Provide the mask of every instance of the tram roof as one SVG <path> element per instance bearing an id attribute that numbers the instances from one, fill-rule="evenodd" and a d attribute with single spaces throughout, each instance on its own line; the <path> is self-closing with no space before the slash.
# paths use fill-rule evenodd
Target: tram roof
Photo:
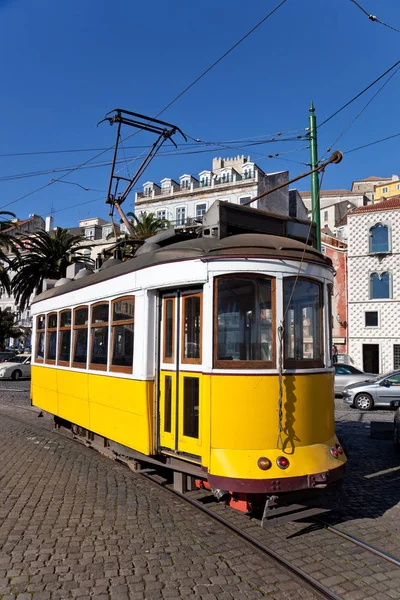
<path id="1" fill-rule="evenodd" d="M 46 290 L 33 299 L 33 303 L 54 297 L 152 266 L 165 263 L 198 259 L 206 261 L 222 258 L 258 258 L 291 260 L 317 263 L 332 269 L 332 263 L 330 259 L 312 247 L 304 243 L 290 238 L 273 235 L 254 233 L 245 233 L 231 236 L 220 239 L 203 237 L 193 239 L 189 239 L 151 250 L 126 261 L 116 264 L 114 259 L 110 259 L 110 266 L 105 262 L 97 272 L 84 277 L 68 281 L 62 285 Z"/>

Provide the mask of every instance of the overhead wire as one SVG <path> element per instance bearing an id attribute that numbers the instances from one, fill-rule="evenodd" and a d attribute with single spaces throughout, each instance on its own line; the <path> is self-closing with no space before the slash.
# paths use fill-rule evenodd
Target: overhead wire
<path id="1" fill-rule="evenodd" d="M 383 78 L 400 64 L 400 60 L 399 60 L 377 78 L 360 92 L 352 98 L 327 118 L 323 122 L 319 124 L 318 128 L 320 128 L 341 112 L 350 105 Z"/>
<path id="2" fill-rule="evenodd" d="M 365 148 L 375 145 L 380 143 L 400 136 L 400 132 L 395 134 L 394 134 L 365 144 L 352 149 L 343 151 L 343 154 L 347 154 L 358 151 Z"/>
<path id="3" fill-rule="evenodd" d="M 155 118 L 159 117 L 163 113 L 208 73 L 217 65 L 248 37 L 276 12 L 279 8 L 285 4 L 287 0 L 282 0 L 278 4 L 249 31 L 243 36 L 220 57 L 215 61 L 193 81 L 176 96 L 162 109 L 157 114 Z M 18 202 L 21 200 L 47 188 L 54 183 L 66 177 L 70 174 L 86 165 L 113 148 L 114 144 L 108 148 L 95 155 L 69 171 L 51 183 L 48 183 L 11 201 L 0 207 L 0 210 Z M 130 139 L 139 133 L 139 131 L 135 131 L 122 140 L 124 141 Z"/>
<path id="4" fill-rule="evenodd" d="M 350 3 L 351 2 L 355 5 L 367 16 L 370 21 L 379 23 L 379 24 L 384 26 L 398 33 L 400 33 L 400 29 L 393 26 L 383 21 L 376 16 L 372 14 L 369 13 L 360 3 L 355 0 L 350 0 Z"/>
<path id="5" fill-rule="evenodd" d="M 396 69 L 388 78 L 377 91 L 363 107 L 358 113 L 334 141 L 326 150 L 326 152 L 323 158 L 330 152 L 332 148 L 347 132 L 352 126 L 355 122 L 363 113 L 379 94 L 390 81 L 398 72 L 400 69 L 400 64 Z"/>

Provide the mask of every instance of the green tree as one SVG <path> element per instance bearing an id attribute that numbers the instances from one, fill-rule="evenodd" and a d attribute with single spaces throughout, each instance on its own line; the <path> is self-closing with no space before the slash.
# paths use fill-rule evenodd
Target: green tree
<path id="1" fill-rule="evenodd" d="M 22 336 L 23 332 L 20 328 L 16 326 L 17 315 L 8 308 L 4 309 L 0 309 L 0 351 L 4 350 L 7 339 L 11 337 L 11 338 L 18 339 Z"/>
<path id="2" fill-rule="evenodd" d="M 22 238 L 21 245 L 23 249 L 14 260 L 11 266 L 15 273 L 11 285 L 18 307 L 21 312 L 29 305 L 32 294 L 41 292 L 43 287 L 43 280 L 48 279 L 58 279 L 66 276 L 67 266 L 72 263 L 87 263 L 87 258 L 81 255 L 75 255 L 77 251 L 81 250 L 82 235 L 71 235 L 67 229 L 58 228 L 51 233 L 43 231 L 33 235 Z"/>
<path id="3" fill-rule="evenodd" d="M 169 220 L 157 218 L 154 213 L 150 213 L 144 212 L 138 218 L 133 212 L 128 212 L 127 216 L 132 224 L 134 229 L 135 235 L 137 239 L 145 239 L 154 235 L 165 228 L 170 226 Z"/>
<path id="4" fill-rule="evenodd" d="M 15 217 L 14 213 L 6 211 L 0 211 L 0 285 L 10 294 L 10 281 L 8 273 L 9 271 L 9 266 L 12 261 L 10 257 L 10 252 L 15 251 L 16 247 L 15 242 L 15 238 L 7 233 L 7 231 L 12 225 L 18 227 L 18 223 L 12 221 Z"/>

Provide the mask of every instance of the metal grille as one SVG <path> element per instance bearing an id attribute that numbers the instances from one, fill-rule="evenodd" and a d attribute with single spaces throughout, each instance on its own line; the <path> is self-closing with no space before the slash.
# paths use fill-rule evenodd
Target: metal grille
<path id="1" fill-rule="evenodd" d="M 396 369 L 400 369 L 400 345 L 398 344 L 394 344 L 393 347 L 393 368 Z"/>

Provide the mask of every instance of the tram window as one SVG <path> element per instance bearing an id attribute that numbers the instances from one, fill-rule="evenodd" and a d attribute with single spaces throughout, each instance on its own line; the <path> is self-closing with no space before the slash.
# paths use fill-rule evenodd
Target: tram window
<path id="1" fill-rule="evenodd" d="M 286 315 L 285 322 L 285 368 L 310 368 L 323 366 L 322 305 L 322 285 L 316 281 L 286 278 L 284 282 L 284 311 Z"/>
<path id="2" fill-rule="evenodd" d="M 174 359 L 175 351 L 175 298 L 164 298 L 163 302 L 164 304 L 163 312 L 164 318 L 164 327 L 163 332 L 164 336 L 163 353 L 163 363 L 172 363 Z"/>
<path id="3" fill-rule="evenodd" d="M 200 293 L 183 296 L 182 300 L 183 304 L 182 353 L 182 363 L 201 363 L 201 322 L 202 318 L 201 295 Z"/>
<path id="4" fill-rule="evenodd" d="M 57 339 L 57 313 L 52 313 L 47 316 L 47 340 L 46 359 L 46 363 L 55 364 L 56 357 Z"/>
<path id="5" fill-rule="evenodd" d="M 45 340 L 45 324 L 46 320 L 44 315 L 39 315 L 36 320 L 36 355 L 35 357 L 37 362 L 44 362 Z"/>
<path id="6" fill-rule="evenodd" d="M 183 435 L 194 438 L 199 438 L 199 379 L 192 377 L 184 377 L 183 379 L 184 386 L 183 429 Z"/>
<path id="7" fill-rule="evenodd" d="M 134 330 L 134 305 L 135 307 L 134 296 L 116 299 L 112 303 L 112 339 L 111 344 L 112 350 L 110 371 L 131 373 L 133 364 Z"/>
<path id="8" fill-rule="evenodd" d="M 64 366 L 69 366 L 70 360 L 71 338 L 71 310 L 67 310 L 60 313 L 59 337 L 58 352 L 58 364 Z"/>
<path id="9" fill-rule="evenodd" d="M 216 367 L 225 368 L 236 368 L 240 366 L 247 368 L 270 368 L 274 365 L 275 345 L 274 329 L 275 311 L 275 279 L 250 276 L 225 276 L 217 279 L 216 286 L 216 310 L 214 330 L 214 352 L 216 359 Z"/>
<path id="10" fill-rule="evenodd" d="M 87 363 L 88 328 L 88 307 L 80 307 L 74 310 L 74 320 L 73 324 L 74 334 L 74 339 L 73 358 L 72 365 L 73 367 L 86 369 Z"/>
<path id="11" fill-rule="evenodd" d="M 91 329 L 91 342 L 90 369 L 106 370 L 107 365 L 108 343 L 108 329 L 109 307 L 108 303 L 103 303 L 92 306 Z"/>
<path id="12" fill-rule="evenodd" d="M 164 416 L 164 431 L 171 433 L 172 429 L 172 376 L 165 376 L 165 390 L 164 395 L 165 399 Z"/>

